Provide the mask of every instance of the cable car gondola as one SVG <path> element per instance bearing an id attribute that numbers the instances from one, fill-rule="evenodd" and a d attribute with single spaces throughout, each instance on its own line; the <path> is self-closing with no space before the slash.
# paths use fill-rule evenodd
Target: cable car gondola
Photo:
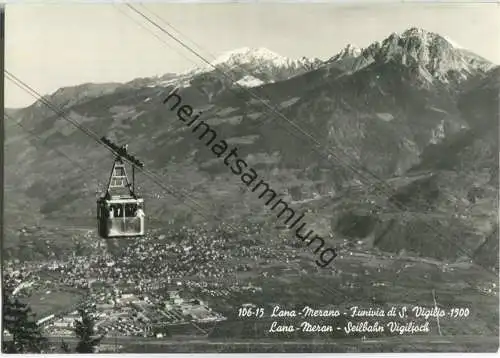
<path id="1" fill-rule="evenodd" d="M 97 219 L 98 233 L 101 238 L 107 238 L 142 237 L 145 233 L 145 228 L 144 199 L 135 194 L 135 166 L 143 167 L 143 164 L 133 157 L 128 154 L 126 146 L 119 148 L 111 142 L 105 138 L 100 139 L 118 154 L 114 162 L 111 173 L 106 192 L 97 200 Z M 129 182 L 124 162 L 122 157 L 127 159 L 132 162 L 132 183 Z"/>

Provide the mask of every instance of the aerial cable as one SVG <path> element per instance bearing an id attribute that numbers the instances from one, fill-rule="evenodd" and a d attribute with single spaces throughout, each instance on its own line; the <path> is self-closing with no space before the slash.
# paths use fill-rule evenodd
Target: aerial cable
<path id="1" fill-rule="evenodd" d="M 232 80 L 232 82 L 241 88 L 263 104 L 275 114 L 290 124 L 291 126 L 313 142 L 317 147 L 313 146 L 313 150 L 330 161 L 330 156 L 337 160 L 341 165 L 349 169 L 360 177 L 366 180 L 370 186 L 376 186 L 379 184 L 386 189 L 376 187 L 375 191 L 384 194 L 389 198 L 398 193 L 380 177 L 360 163 L 352 164 L 347 161 L 343 161 L 337 154 L 318 141 L 310 134 L 302 129 L 301 127 L 271 106 L 264 100 L 250 91 L 245 87 L 238 84 Z M 153 25 L 182 46 L 219 72 L 231 80 L 231 76 L 227 74 L 222 70 L 208 61 L 189 46 L 184 43 L 147 16 L 130 4 L 125 4 L 131 9 L 147 21 Z M 449 239 L 437 229 L 433 226 L 425 221 L 422 223 L 443 239 L 447 241 L 453 246 L 470 259 L 472 254 L 464 250 L 453 241 Z M 398 202 L 390 201 L 387 203 L 403 213 L 407 212 L 405 204 Z M 372 182 L 363 175 L 363 171 L 373 178 L 374 182 Z M 375 204 L 380 210 L 385 208 Z M 350 158 L 346 153 L 342 153 L 345 157 Z M 322 150 L 328 153 L 326 157 Z M 360 168 L 356 169 L 355 165 Z M 293 134 L 287 130 L 288 133 Z M 279 121 L 277 123 L 281 125 Z"/>
<path id="2" fill-rule="evenodd" d="M 18 126 L 24 131 L 28 134 L 34 137 L 39 140 L 42 144 L 46 144 L 47 139 L 43 139 L 25 126 L 21 123 L 23 121 L 17 121 L 12 117 L 4 112 L 4 116 Z M 89 169 L 84 168 L 81 164 L 67 155 L 67 154 L 55 147 L 56 148 L 49 148 L 47 149 L 53 150 L 59 154 L 64 157 L 72 163 L 79 167 L 83 172 L 89 171 Z M 95 171 L 95 168 L 92 168 L 93 171 Z"/>
<path id="3" fill-rule="evenodd" d="M 85 131 L 86 127 L 75 121 L 70 121 L 68 117 L 64 113 L 60 113 L 60 111 L 48 101 L 40 96 L 36 91 L 6 70 L 7 75 L 10 76 L 8 79 L 23 90 L 28 91 L 27 89 L 30 89 L 29 93 L 33 96 L 38 99 L 56 113 L 58 113 L 62 119 L 67 120 L 88 135 L 87 133 L 93 133 L 91 130 Z M 169 188 L 156 178 L 156 175 L 143 168 L 139 169 L 144 172 L 144 175 L 175 197 L 177 197 L 177 193 Z M 234 233 L 239 233 L 245 236 L 248 236 L 241 233 L 237 228 L 230 224 L 224 223 L 218 215 L 212 213 L 212 217 L 220 221 L 220 224 L 230 229 Z M 117 153 L 111 148 L 105 145 L 100 139 L 96 140 L 98 137 L 95 133 L 91 136 L 101 145 L 105 146 L 109 151 L 118 156 L 120 154 Z M 185 202 L 179 199 L 185 204 L 202 217 L 208 220 L 211 219 L 197 209 L 190 206 Z M 189 200 L 194 201 L 189 196 L 185 195 Z M 317 284 L 321 287 L 314 279 L 309 279 Z M 285 263 L 284 259 L 279 261 L 281 261 Z M 18 82 L 19 82 L 23 85 L 21 86 Z"/>
<path id="4" fill-rule="evenodd" d="M 235 82 L 231 75 L 226 72 L 209 61 L 199 54 L 189 46 L 184 43 L 162 27 L 138 10 L 131 4 L 127 4 L 125 5 L 138 14 L 147 21 L 152 24 L 165 34 L 185 48 L 204 62 L 230 80 L 231 82 L 239 87 L 263 104 L 273 113 L 280 117 L 290 124 L 293 128 L 300 132 L 312 141 L 319 147 L 323 149 L 324 145 L 318 142 L 313 136 L 306 132 L 299 126 L 273 107 L 267 103 L 267 100 L 263 99 L 245 87 Z M 347 162 L 347 164 L 340 160 L 335 152 L 331 151 L 326 148 L 326 150 L 331 156 L 342 164 L 342 163 L 361 177 L 363 177 L 357 169 Z M 375 177 L 375 179 L 383 183 L 381 179 L 373 173 L 369 172 L 366 168 L 362 168 L 370 174 Z M 321 155 L 325 155 L 320 152 L 317 152 Z"/>
<path id="5" fill-rule="evenodd" d="M 29 130 L 19 122 L 15 120 L 11 117 L 9 115 L 5 114 L 6 117 L 10 120 L 11 120 L 22 129 L 30 135 L 36 137 L 36 138 L 41 140 L 41 138 L 37 135 L 31 131 Z M 83 171 L 86 171 L 86 169 L 57 148 L 50 148 L 52 149 L 63 156 L 71 162 L 75 164 L 80 167 Z M 9 246 L 8 249 L 30 248 L 32 248 L 32 245 L 28 244 L 18 244 L 14 246 Z M 193 326 L 205 334 L 209 333 L 208 332 L 204 330 L 197 325 L 193 322 L 191 322 Z M 53 277 L 51 278 L 55 278 L 57 277 L 54 275 L 50 274 L 47 275 Z M 91 282 L 90 281 L 87 276 L 86 280 L 87 282 Z M 43 144 L 47 143 L 44 140 Z M 10 78 L 8 79 L 12 81 Z M 59 279 L 59 277 L 58 276 L 57 279 Z"/>
<path id="6" fill-rule="evenodd" d="M 315 140 L 311 135 L 305 132 L 296 124 L 272 107 L 264 100 L 245 87 L 235 82 L 231 75 L 228 74 L 223 70 L 216 66 L 185 44 L 155 22 L 129 4 L 125 4 L 131 9 L 170 37 L 201 59 L 211 67 L 231 80 L 232 83 L 238 86 L 253 97 L 263 104 L 275 114 L 286 120 L 288 122 L 295 128 L 313 140 L 318 147 L 322 147 L 323 145 Z M 348 163 L 344 163 L 334 152 L 330 151 L 328 152 L 332 157 L 359 176 L 363 178 L 363 174 L 361 173 L 354 167 Z M 289 133 L 300 139 L 295 133 L 288 131 L 286 127 L 282 126 Z M 313 148 L 319 155 L 323 156 L 325 154 Z M 328 161 L 330 161 L 328 157 Z"/>
<path id="7" fill-rule="evenodd" d="M 323 288 L 331 293 L 335 293 L 334 292 L 338 293 L 347 299 L 350 297 L 348 297 L 339 291 L 334 289 L 330 289 L 326 287 L 322 284 L 321 285 L 313 279 L 309 277 L 309 280 L 316 283 L 321 290 L 323 289 Z M 45 100 L 40 96 L 35 96 L 34 94 L 35 98 L 40 97 L 41 101 L 47 106 L 52 109 L 52 110 L 57 111 L 49 102 Z M 9 78 L 9 80 L 13 82 L 19 87 L 25 90 L 27 90 L 23 87 L 22 87 L 16 82 Z M 231 228 L 236 231 L 238 231 L 236 229 L 229 224 L 227 224 L 221 223 L 224 225 Z M 66 120 L 70 120 L 63 114 L 61 117 Z M 32 92 L 36 94 L 37 92 L 33 90 L 29 93 L 33 95 Z M 101 141 L 97 142 L 102 145 L 105 145 Z M 26 88 L 32 88 L 25 84 L 24 84 Z M 12 75 L 12 74 L 8 73 L 10 75 L 14 78 L 18 78 Z M 111 151 L 111 152 L 115 152 L 109 148 L 107 149 Z M 76 124 L 71 121 L 70 122 L 75 125 Z M 206 333 L 206 331 L 199 329 Z M 83 131 L 80 127 L 76 127 L 82 130 Z M 162 182 L 160 185 L 163 186 Z M 203 216 L 205 215 L 201 214 L 199 214 Z M 87 134 L 87 132 L 83 133 Z M 83 127 L 84 129 L 84 126 L 80 126 Z M 118 153 L 113 153 L 116 154 Z"/>
<path id="8" fill-rule="evenodd" d="M 293 128 L 300 132 L 312 141 L 318 146 L 318 150 L 325 149 L 332 157 L 359 176 L 363 178 L 363 174 L 348 162 L 344 163 L 337 155 L 336 153 L 323 147 L 325 146 L 318 142 L 313 136 L 306 132 L 294 122 L 289 119 L 284 115 L 268 104 L 266 100 L 262 99 L 247 88 L 235 82 L 231 75 L 228 74 L 223 70 L 213 64 L 198 53 L 155 22 L 149 18 L 130 4 L 125 5 L 138 14 L 147 21 L 159 29 L 164 33 L 203 61 L 218 72 L 231 80 L 231 82 L 239 87 L 263 104 L 272 112 L 280 117 L 290 124 Z M 366 168 L 360 168 L 365 171 L 383 184 L 385 184 L 380 178 Z M 324 156 L 324 153 L 317 151 L 318 154 Z M 346 157 L 348 156 L 344 153 Z M 328 157 L 328 161 L 330 161 Z"/>
<path id="9" fill-rule="evenodd" d="M 9 80 L 22 89 L 28 92 L 37 99 L 38 99 L 62 118 L 68 121 L 83 132 L 105 148 L 115 156 L 120 157 L 120 153 L 110 147 L 103 141 L 103 137 L 99 137 L 96 133 L 70 118 L 44 98 L 32 88 L 24 82 L 12 74 L 7 69 L 5 71 Z M 162 188 L 175 197 L 182 201 L 185 199 L 177 197 L 183 194 L 176 193 L 176 189 L 170 186 L 164 184 L 158 179 L 157 175 L 144 168 L 138 168 L 143 174 Z M 203 208 L 200 204 L 186 194 L 182 195 L 195 205 Z M 128 158 L 122 158 L 131 165 L 137 165 Z M 194 210 L 201 215 L 196 209 L 192 208 Z"/>
<path id="10" fill-rule="evenodd" d="M 182 42 L 182 41 L 177 39 L 167 31 L 150 19 L 145 15 L 131 5 L 129 4 L 125 4 L 130 8 L 169 36 L 169 37 L 173 39 L 201 59 L 206 63 L 212 67 L 217 71 L 230 79 L 232 83 L 238 86 L 242 89 L 267 107 L 271 109 L 274 113 L 284 118 L 291 123 L 286 117 L 275 109 L 269 106 L 269 104 L 264 100 L 256 95 L 245 87 L 238 84 L 230 74 L 228 74 L 221 69 L 211 63 Z M 361 173 L 347 163 L 348 164 L 343 164 L 361 177 L 363 177 L 362 173 Z M 160 39 L 160 41 L 170 47 L 171 46 L 160 38 L 156 34 L 152 32 L 147 28 L 143 27 L 145 29 L 156 37 Z M 342 163 L 342 162 L 332 151 L 331 155 L 338 161 Z M 174 27 L 157 15 L 154 15 L 158 18 L 161 19 L 171 27 Z M 288 131 L 286 127 L 283 127 L 291 134 L 296 136 L 296 134 Z M 314 150 L 321 155 L 323 155 L 322 153 Z M 319 146 L 322 145 L 319 143 L 315 143 Z M 131 17 L 127 16 L 131 19 L 135 22 Z M 175 30 L 179 33 L 181 31 Z M 373 183 L 369 184 L 373 186 Z M 153 14 L 150 10 L 149 12 Z M 120 10 L 122 13 L 124 12 Z"/>

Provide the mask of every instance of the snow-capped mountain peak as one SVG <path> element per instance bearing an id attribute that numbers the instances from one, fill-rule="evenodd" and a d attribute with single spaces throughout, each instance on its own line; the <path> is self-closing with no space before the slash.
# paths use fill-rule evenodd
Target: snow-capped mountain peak
<path id="1" fill-rule="evenodd" d="M 152 81 L 151 86 L 162 86 L 175 85 L 179 87 L 189 87 L 195 80 L 199 86 L 201 81 L 207 83 L 211 81 L 216 81 L 223 82 L 225 87 L 231 87 L 235 83 L 240 86 L 247 87 L 253 87 L 284 80 L 308 71 L 316 69 L 321 63 L 320 59 L 303 57 L 299 59 L 293 59 L 283 56 L 263 47 L 258 48 L 242 47 L 240 48 L 226 52 L 217 57 L 208 65 L 206 64 L 184 72 L 179 74 L 173 78 L 163 78 Z"/>
<path id="2" fill-rule="evenodd" d="M 403 32 L 400 36 L 403 37 L 410 37 L 414 36 L 424 38 L 430 36 L 435 36 L 436 34 L 421 28 L 415 27 L 411 27 Z"/>
<path id="3" fill-rule="evenodd" d="M 266 83 L 261 80 L 252 76 L 248 75 L 235 82 L 237 84 L 244 87 L 256 87 Z"/>
<path id="4" fill-rule="evenodd" d="M 363 56 L 377 62 L 385 62 L 391 60 L 395 60 L 407 66 L 416 66 L 423 75 L 429 79 L 437 79 L 443 82 L 447 82 L 452 78 L 459 81 L 464 80 L 477 71 L 484 71 L 489 69 L 492 65 L 488 61 L 470 52 L 463 49 L 447 38 L 438 34 L 417 27 L 413 27 L 401 33 L 393 33 L 381 42 L 375 42 L 363 51 Z"/>
<path id="5" fill-rule="evenodd" d="M 456 49 L 464 49 L 464 47 L 463 47 L 448 37 L 446 36 L 442 36 L 444 39 Z"/>
<path id="6" fill-rule="evenodd" d="M 211 64 L 212 66 L 225 65 L 231 66 L 234 65 L 245 64 L 259 62 L 270 62 L 277 66 L 283 66 L 287 65 L 291 60 L 274 52 L 265 48 L 255 48 L 243 47 L 241 48 L 224 53 L 215 59 Z"/>
<path id="7" fill-rule="evenodd" d="M 266 77 L 272 73 L 279 72 L 289 72 L 286 74 L 278 75 L 277 79 L 281 79 L 313 69 L 320 65 L 321 61 L 316 58 L 309 58 L 303 57 L 299 59 L 293 59 L 283 56 L 263 47 L 259 48 L 242 47 L 237 49 L 223 53 L 217 57 L 207 65 L 200 66 L 180 74 L 183 77 L 190 77 L 204 73 L 212 72 L 217 68 L 223 68 L 230 71 L 247 72 L 245 75 L 251 75 L 267 82 L 259 74 L 263 72 L 267 73 Z"/>
<path id="8" fill-rule="evenodd" d="M 362 53 L 362 49 L 358 47 L 351 44 L 349 44 L 331 59 L 333 61 L 341 60 L 345 58 L 350 57 L 354 58 L 360 56 Z"/>
<path id="9" fill-rule="evenodd" d="M 444 40 L 455 49 L 463 49 L 463 47 L 459 45 L 454 41 L 448 37 L 444 35 L 440 35 L 436 33 L 420 28 L 416 27 L 412 27 L 403 32 L 400 36 L 402 38 L 419 38 L 423 41 L 431 41 L 437 38 Z"/>
<path id="10" fill-rule="evenodd" d="M 419 78 L 421 85 L 426 86 L 437 81 L 443 83 L 453 82 L 459 83 L 479 73 L 484 73 L 492 68 L 493 64 L 485 59 L 461 47 L 447 37 L 418 27 L 413 27 L 399 33 L 395 32 L 381 41 L 377 41 L 362 50 L 350 44 L 326 62 L 328 66 L 340 69 L 347 75 L 362 69 L 374 63 L 381 64 L 393 61 L 412 68 Z"/>

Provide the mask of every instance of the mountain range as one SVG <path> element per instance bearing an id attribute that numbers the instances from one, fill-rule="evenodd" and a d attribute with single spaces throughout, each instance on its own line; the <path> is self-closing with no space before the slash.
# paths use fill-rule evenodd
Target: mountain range
<path id="1" fill-rule="evenodd" d="M 180 191 L 186 191 L 210 213 L 230 222 L 259 221 L 273 229 L 276 225 L 259 200 L 248 194 L 220 160 L 213 157 L 161 103 L 173 87 L 179 87 L 185 101 L 203 113 L 203 117 L 228 143 L 238 146 L 240 154 L 278 191 L 298 208 L 306 210 L 316 232 L 331 238 L 341 247 L 446 260 L 471 260 L 490 269 L 498 269 L 498 121 L 500 68 L 440 35 L 412 27 L 401 34 L 395 33 L 362 49 L 349 45 L 325 61 L 304 58 L 293 61 L 266 49 L 242 48 L 223 55 L 208 65 L 179 74 L 169 73 L 158 77 L 137 79 L 127 83 L 85 84 L 60 89 L 45 98 L 74 120 L 120 144 L 128 143 L 130 151 L 145 162 L 148 169 L 161 176 L 164 182 Z M 19 242 L 19 227 L 52 222 L 63 226 L 78 222 L 92 228 L 95 215 L 95 195 L 105 184 L 113 160 L 105 150 L 38 101 L 29 107 L 9 112 L 9 116 L 23 124 L 25 131 L 10 121 L 6 121 L 6 218 L 9 243 Z M 139 174 L 139 189 L 146 199 L 150 219 L 160 224 L 194 224 L 205 220 Z"/>

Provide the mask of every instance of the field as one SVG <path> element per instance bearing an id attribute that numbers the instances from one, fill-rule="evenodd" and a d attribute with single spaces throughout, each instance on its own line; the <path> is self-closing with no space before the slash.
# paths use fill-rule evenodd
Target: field
<path id="1" fill-rule="evenodd" d="M 56 289 L 56 290 L 34 292 L 27 300 L 33 311 L 33 312 L 37 314 L 37 318 L 43 318 L 53 313 L 57 313 L 72 310 L 79 302 L 83 294 L 77 290 L 73 290 L 69 291 Z"/>

